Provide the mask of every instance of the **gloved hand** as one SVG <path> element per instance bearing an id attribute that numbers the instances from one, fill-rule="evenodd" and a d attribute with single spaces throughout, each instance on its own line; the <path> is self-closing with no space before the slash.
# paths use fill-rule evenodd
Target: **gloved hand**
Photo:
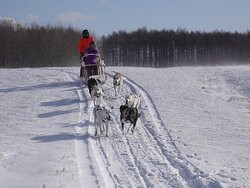
<path id="1" fill-rule="evenodd" d="M 84 59 L 84 53 L 82 51 L 80 54 L 80 60 L 83 61 Z"/>

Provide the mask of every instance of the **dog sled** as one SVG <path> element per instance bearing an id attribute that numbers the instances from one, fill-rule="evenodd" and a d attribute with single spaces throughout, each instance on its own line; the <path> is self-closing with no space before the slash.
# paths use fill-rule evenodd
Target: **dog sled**
<path id="1" fill-rule="evenodd" d="M 87 85 L 88 80 L 91 78 L 93 78 L 99 81 L 102 85 L 105 84 L 106 80 L 107 80 L 107 76 L 105 74 L 105 66 L 104 59 L 103 61 L 99 55 L 97 59 L 98 60 L 96 64 L 87 64 L 84 62 L 84 58 L 81 58 L 81 70 L 83 70 L 83 80 Z M 91 70 L 93 74 L 89 74 L 88 68 L 92 68 Z M 90 55 L 94 55 L 92 54 L 87 54 Z M 95 69 L 96 71 L 93 70 Z"/>

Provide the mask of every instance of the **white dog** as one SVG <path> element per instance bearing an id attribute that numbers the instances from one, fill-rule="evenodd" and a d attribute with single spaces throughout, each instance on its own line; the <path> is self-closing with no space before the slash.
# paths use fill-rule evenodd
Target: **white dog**
<path id="1" fill-rule="evenodd" d="M 137 110 L 139 106 L 141 101 L 141 95 L 139 94 L 140 95 L 134 94 L 128 94 L 130 95 L 126 95 L 125 98 L 126 101 L 125 102 L 126 105 L 131 108 L 132 107 L 137 108 Z"/>
<path id="2" fill-rule="evenodd" d="M 95 136 L 99 135 L 98 134 L 98 127 L 100 130 L 101 135 L 105 130 L 106 134 L 106 137 L 108 137 L 108 134 L 109 122 L 111 119 L 110 115 L 111 111 L 105 108 L 98 105 L 94 107 L 94 115 L 95 131 Z"/>
<path id="3" fill-rule="evenodd" d="M 97 106 L 97 105 L 102 106 L 103 102 L 103 96 L 104 96 L 102 88 L 100 84 L 96 85 L 95 84 L 91 90 L 91 96 L 94 102 L 94 105 Z"/>
<path id="4" fill-rule="evenodd" d="M 121 73 L 116 73 L 113 78 L 113 83 L 115 92 L 115 96 L 116 96 L 120 95 L 123 84 L 123 77 Z"/>

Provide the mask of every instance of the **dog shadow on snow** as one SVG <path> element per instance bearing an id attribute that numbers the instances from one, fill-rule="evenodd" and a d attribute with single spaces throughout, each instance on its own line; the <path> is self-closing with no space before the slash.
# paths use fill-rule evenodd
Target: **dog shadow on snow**
<path id="1" fill-rule="evenodd" d="M 49 107 L 55 107 L 66 106 L 71 105 L 77 103 L 79 103 L 80 102 L 78 98 L 74 99 L 67 98 L 69 99 L 63 99 L 52 101 L 41 102 L 40 106 Z"/>
<path id="2" fill-rule="evenodd" d="M 85 142 L 86 142 L 90 139 L 94 139 L 95 141 L 96 137 L 95 136 L 87 133 L 88 134 L 79 134 L 63 133 L 60 133 L 56 134 L 49 135 L 37 136 L 30 139 L 38 142 L 38 143 L 55 142 L 60 141 L 77 140 L 81 140 Z"/>
<path id="3" fill-rule="evenodd" d="M 96 140 L 97 138 L 98 137 L 94 136 L 94 133 L 90 133 L 85 131 L 87 133 L 69 133 L 65 132 L 56 134 L 48 135 L 37 136 L 30 139 L 36 141 L 39 143 L 54 142 L 59 141 L 76 140 L 81 140 L 86 142 L 90 139 Z M 94 126 L 93 122 L 87 120 L 87 121 L 82 122 L 70 125 L 66 125 L 65 128 L 70 127 L 75 127 L 88 128 L 88 126 Z"/>
<path id="4" fill-rule="evenodd" d="M 70 81 L 71 82 L 57 82 L 41 84 L 37 85 L 23 86 L 8 88 L 0 89 L 0 92 L 3 93 L 17 92 L 24 91 L 29 91 L 42 90 L 47 89 L 64 88 L 73 88 L 75 87 L 75 83 Z"/>
<path id="5" fill-rule="evenodd" d="M 78 112 L 78 109 L 71 109 L 69 110 L 59 110 L 51 112 L 50 112 L 39 114 L 38 115 L 39 118 L 48 118 L 58 116 L 67 114 L 75 112 Z"/>

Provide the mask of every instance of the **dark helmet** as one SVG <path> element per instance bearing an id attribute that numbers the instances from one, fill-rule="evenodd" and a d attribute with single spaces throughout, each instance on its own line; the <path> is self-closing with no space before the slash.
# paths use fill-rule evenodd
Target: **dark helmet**
<path id="1" fill-rule="evenodd" d="M 86 29 L 85 28 L 82 32 L 83 37 L 84 37 L 88 38 L 89 36 L 89 31 Z"/>

